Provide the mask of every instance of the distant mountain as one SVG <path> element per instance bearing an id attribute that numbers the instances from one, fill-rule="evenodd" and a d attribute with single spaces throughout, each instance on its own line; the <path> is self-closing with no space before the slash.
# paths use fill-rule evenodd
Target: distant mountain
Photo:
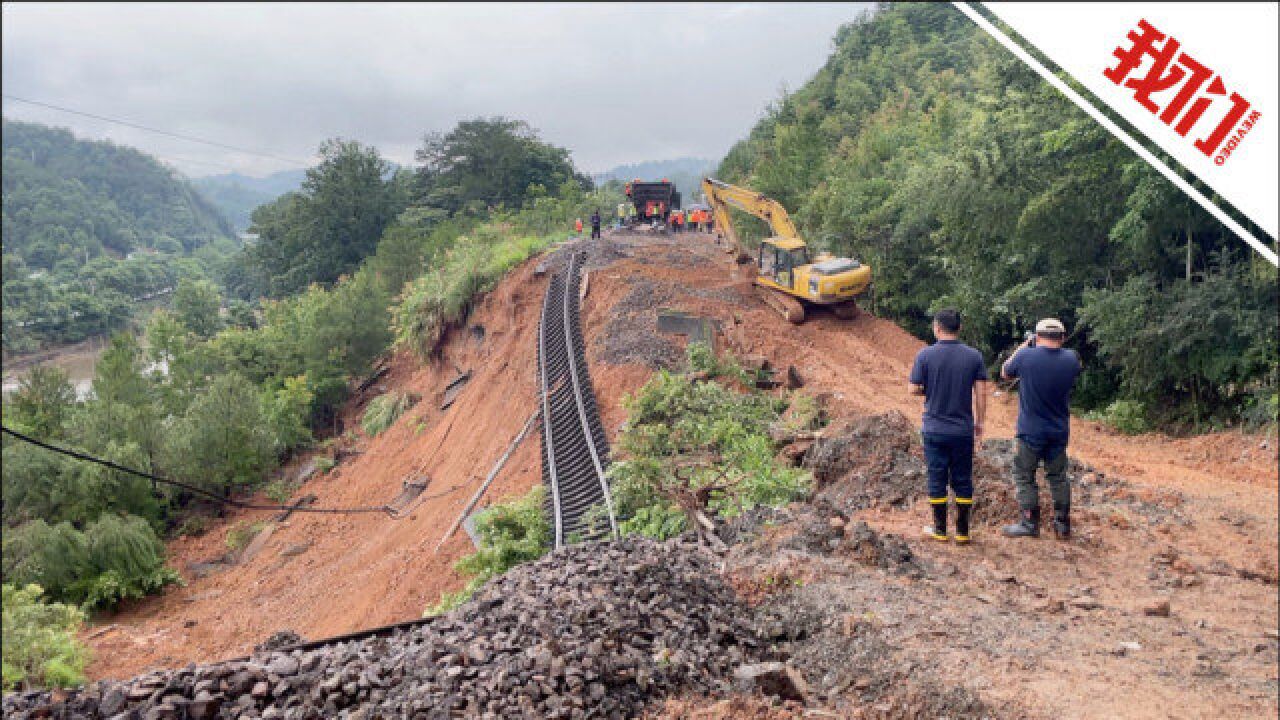
<path id="1" fill-rule="evenodd" d="M 669 160 L 651 161 L 619 166 L 605 172 L 592 174 L 592 179 L 599 184 L 612 179 L 627 182 L 635 179 L 648 180 L 660 180 L 665 178 L 673 182 L 682 195 L 685 204 L 693 202 L 699 197 L 701 178 L 713 172 L 716 162 L 709 159 L 689 157 L 684 157 Z"/>
<path id="2" fill-rule="evenodd" d="M 2 132 L 3 294 L 3 341 L 6 352 L 25 352 L 47 342 L 70 342 L 122 327 L 132 314 L 136 300 L 166 293 L 182 275 L 215 274 L 220 261 L 237 249 L 231 224 L 180 175 L 138 150 L 110 143 L 77 139 L 69 130 L 4 119 Z"/>
<path id="3" fill-rule="evenodd" d="M 191 182 L 202 194 L 221 209 L 239 232 L 249 228 L 252 211 L 261 205 L 272 201 L 284 194 L 299 189 L 305 177 L 306 169 L 295 169 L 277 172 L 262 178 L 244 175 L 236 172 L 195 178 Z"/>

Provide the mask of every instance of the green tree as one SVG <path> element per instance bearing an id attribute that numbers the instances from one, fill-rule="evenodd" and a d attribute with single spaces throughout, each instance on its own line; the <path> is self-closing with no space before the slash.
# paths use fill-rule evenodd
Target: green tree
<path id="1" fill-rule="evenodd" d="M 194 398 L 185 416 L 178 421 L 167 435 L 166 466 L 187 482 L 217 493 L 252 485 L 260 480 L 273 459 L 272 440 L 264 422 L 256 390 L 250 382 L 238 374 L 227 374 L 215 378 L 205 392 Z"/>
<path id="2" fill-rule="evenodd" d="M 65 370 L 54 366 L 36 365 L 19 382 L 19 387 L 7 404 L 7 413 L 15 423 L 40 438 L 54 440 L 62 436 L 67 419 L 77 399 L 75 390 Z"/>
<path id="3" fill-rule="evenodd" d="M 541 141 L 534 130 L 524 121 L 495 117 L 460 122 L 451 132 L 428 134 L 415 157 L 422 165 L 418 172 L 418 204 L 443 210 L 452 215 L 465 211 L 479 213 L 496 206 L 519 209 L 524 203 L 532 186 L 559 187 L 568 180 L 588 189 L 591 181 L 575 172 L 567 150 Z"/>
<path id="4" fill-rule="evenodd" d="M 174 316 L 185 328 L 200 338 L 211 338 L 222 326 L 222 321 L 219 315 L 222 299 L 215 285 L 207 280 L 195 280 L 185 279 L 180 282 L 174 295 L 173 304 Z"/>
<path id="5" fill-rule="evenodd" d="M 383 231 L 403 208 L 406 201 L 401 182 L 391 175 L 389 166 L 374 149 L 355 142 L 336 139 L 321 144 L 322 163 L 308 170 L 301 190 L 284 196 L 254 211 L 252 229 L 260 239 L 246 251 L 246 262 L 257 291 L 275 297 L 295 293 L 312 283 L 332 284 L 342 275 L 352 272 L 365 257 L 372 254 Z"/>

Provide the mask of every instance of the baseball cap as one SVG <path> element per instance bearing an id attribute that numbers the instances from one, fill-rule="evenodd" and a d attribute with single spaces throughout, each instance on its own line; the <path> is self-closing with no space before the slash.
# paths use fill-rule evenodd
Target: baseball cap
<path id="1" fill-rule="evenodd" d="M 1039 321 L 1036 326 L 1035 330 L 1037 334 L 1065 334 L 1065 327 L 1060 320 L 1053 318 L 1047 318 Z"/>

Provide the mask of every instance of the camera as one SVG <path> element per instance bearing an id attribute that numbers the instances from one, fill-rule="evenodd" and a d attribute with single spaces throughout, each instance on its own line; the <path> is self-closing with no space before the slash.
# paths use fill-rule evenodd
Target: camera
<path id="1" fill-rule="evenodd" d="M 1024 341 L 1028 343 L 1028 347 L 1036 347 L 1036 334 L 1032 331 L 1027 331 L 1024 337 Z"/>

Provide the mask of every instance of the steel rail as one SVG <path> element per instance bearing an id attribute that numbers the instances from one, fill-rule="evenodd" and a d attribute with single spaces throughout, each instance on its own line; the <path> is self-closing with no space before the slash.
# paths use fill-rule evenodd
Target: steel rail
<path id="1" fill-rule="evenodd" d="M 575 537 L 594 539 L 605 535 L 617 537 L 617 522 L 607 478 L 608 458 L 607 440 L 601 423 L 583 347 L 578 290 L 583 256 L 573 251 L 564 270 L 554 274 L 548 284 L 541 316 L 538 344 L 539 388 L 542 394 L 543 428 L 542 439 L 543 479 L 549 490 L 548 511 L 554 524 L 555 547 L 559 548 Z M 592 507 L 601 507 L 608 518 L 608 528 L 597 528 L 592 521 Z"/>
<path id="2" fill-rule="evenodd" d="M 552 518 L 554 525 L 554 545 L 557 549 L 563 545 L 563 526 L 555 454 L 549 384 L 547 368 L 547 311 L 559 277 L 553 276 L 548 284 L 539 326 L 539 344 L 538 348 L 543 426 L 544 479 L 550 491 L 553 508 Z"/>
<path id="3" fill-rule="evenodd" d="M 605 467 L 601 460 L 583 396 L 583 391 L 578 370 L 578 362 L 582 347 L 581 339 L 575 335 L 575 328 L 580 332 L 580 309 L 578 304 L 579 294 L 577 289 L 580 282 L 581 267 L 580 263 L 582 256 L 576 252 L 571 258 L 567 272 L 568 280 L 565 284 L 563 307 L 564 325 L 566 344 L 570 349 L 568 353 L 568 365 L 574 396 L 583 433 L 594 467 L 610 523 L 610 535 L 615 538 L 619 535 L 610 491 L 608 485 Z"/>

